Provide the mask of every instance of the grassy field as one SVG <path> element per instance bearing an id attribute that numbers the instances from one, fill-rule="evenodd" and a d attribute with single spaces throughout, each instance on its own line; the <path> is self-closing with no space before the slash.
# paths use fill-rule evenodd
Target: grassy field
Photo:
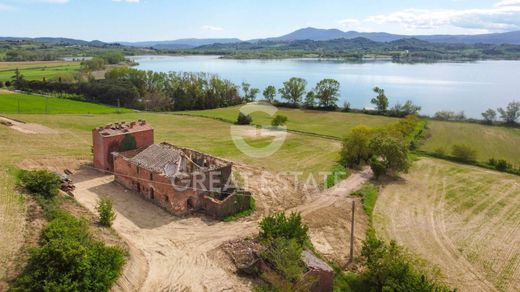
<path id="1" fill-rule="evenodd" d="M 434 121 L 428 121 L 431 135 L 419 149 L 432 152 L 441 147 L 445 148 L 449 155 L 453 144 L 466 144 L 476 149 L 479 161 L 487 162 L 489 158 L 504 159 L 516 165 L 520 165 L 520 128 L 497 127 L 477 124 Z M 318 134 L 322 134 L 338 138 L 344 137 L 354 126 L 362 124 L 374 127 L 380 127 L 396 121 L 397 119 L 393 118 L 353 113 L 309 111 L 296 109 L 285 109 L 281 108 L 277 113 L 288 117 L 287 127 L 292 130 L 301 131 Z M 235 121 L 240 107 L 228 107 L 219 109 L 183 112 L 183 114 L 220 118 L 230 121 Z M 255 124 L 270 124 L 270 119 L 268 115 L 263 113 L 253 113 L 252 117 Z"/>
<path id="2" fill-rule="evenodd" d="M 414 163 L 410 171 L 401 180 L 388 184 L 379 195 L 374 214 L 374 222 L 377 232 L 388 239 L 394 239 L 433 264 L 438 266 L 446 277 L 446 281 L 454 288 L 458 287 L 463 291 L 520 291 L 520 211 L 520 178 L 516 176 L 429 158 L 423 158 Z"/>
<path id="3" fill-rule="evenodd" d="M 317 134 L 332 136 L 338 138 L 343 138 L 354 126 L 362 124 L 374 127 L 381 127 L 398 119 L 380 116 L 352 113 L 332 112 L 312 111 L 308 110 L 279 108 L 276 114 L 288 116 L 287 129 L 307 132 Z M 240 106 L 209 110 L 181 112 L 185 114 L 212 117 L 223 119 L 231 122 L 235 122 L 239 112 Z M 264 113 L 253 113 L 252 116 L 254 124 L 270 125 L 272 117 Z"/>
<path id="4" fill-rule="evenodd" d="M 24 134 L 0 125 L 0 186 L 0 233 L 2 237 L 0 244 L 0 279 L 5 275 L 7 267 L 3 264 L 13 260 L 16 251 L 23 242 L 25 212 L 24 205 L 14 188 L 13 170 L 15 166 L 42 162 L 67 168 L 71 160 L 80 159 L 91 160 L 91 128 L 117 121 L 130 121 L 144 118 L 155 128 L 155 142 L 164 141 L 202 151 L 261 169 L 274 172 L 281 171 L 298 171 L 307 174 L 313 172 L 330 171 L 338 158 L 340 144 L 336 141 L 307 136 L 290 134 L 281 149 L 270 157 L 261 159 L 249 157 L 238 150 L 231 139 L 229 124 L 209 119 L 153 113 L 122 113 L 120 114 L 86 115 L 77 114 L 71 115 L 8 114 L 9 117 L 27 122 L 41 124 L 58 130 L 60 134 Z M 247 140 L 253 145 L 260 145 L 268 142 L 264 138 Z"/>
<path id="5" fill-rule="evenodd" d="M 26 80 L 41 80 L 45 77 L 47 80 L 56 79 L 61 76 L 65 78 L 80 70 L 80 66 L 79 62 L 51 61 L 48 62 L 0 62 L 0 81 L 5 81 L 12 80 L 12 77 L 15 73 L 15 69 L 18 68 Z"/>
<path id="6" fill-rule="evenodd" d="M 119 109 L 112 107 L 91 103 L 51 97 L 47 98 L 42 96 L 14 93 L 0 90 L 0 113 L 31 113 L 35 114 L 44 113 L 57 114 L 80 113 L 87 114 L 104 113 L 129 112 L 132 110 L 124 109 Z"/>
<path id="7" fill-rule="evenodd" d="M 491 158 L 500 159 L 504 159 L 517 166 L 520 166 L 520 128 L 512 128 L 489 126 L 470 123 L 460 123 L 436 121 L 430 121 L 428 125 L 430 129 L 431 136 L 420 149 L 427 151 L 434 151 L 439 148 L 445 148 L 448 154 L 451 150 L 452 145 L 457 144 L 466 144 L 477 150 L 477 156 L 479 161 L 487 161 Z"/>

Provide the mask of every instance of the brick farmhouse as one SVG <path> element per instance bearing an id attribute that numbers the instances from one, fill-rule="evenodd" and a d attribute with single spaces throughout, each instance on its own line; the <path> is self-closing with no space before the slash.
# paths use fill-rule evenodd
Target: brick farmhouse
<path id="1" fill-rule="evenodd" d="M 140 120 L 132 123 L 120 122 L 97 128 L 92 130 L 93 142 L 94 166 L 100 170 L 114 173 L 115 181 L 138 193 L 145 199 L 150 201 L 175 215 L 186 215 L 196 211 L 201 211 L 212 217 L 220 219 L 250 208 L 252 198 L 250 193 L 236 188 L 231 180 L 233 164 L 228 161 L 189 149 L 179 147 L 166 143 L 154 144 L 154 130 L 146 121 Z"/>

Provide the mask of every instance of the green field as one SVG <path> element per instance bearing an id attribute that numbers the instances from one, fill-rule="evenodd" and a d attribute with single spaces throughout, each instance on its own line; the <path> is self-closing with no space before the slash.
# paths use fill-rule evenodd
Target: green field
<path id="1" fill-rule="evenodd" d="M 520 165 L 520 129 L 483 125 L 471 123 L 464 123 L 433 121 L 429 121 L 428 126 L 431 134 L 420 149 L 432 152 L 441 147 L 445 147 L 448 155 L 453 144 L 466 144 L 476 149 L 479 161 L 487 162 L 489 158 L 504 159 L 516 165 Z M 341 138 L 345 136 L 354 126 L 362 124 L 374 127 L 384 126 L 396 121 L 396 118 L 353 113 L 311 111 L 296 109 L 280 109 L 277 113 L 288 117 L 287 127 L 291 130 L 295 130 Z M 182 112 L 185 114 L 218 118 L 230 121 L 235 121 L 240 107 L 230 107 L 210 110 Z M 269 124 L 271 120 L 267 114 L 255 113 L 251 115 L 255 124 Z"/>
<path id="2" fill-rule="evenodd" d="M 479 161 L 487 162 L 491 158 L 500 159 L 504 159 L 517 166 L 520 166 L 520 128 L 512 128 L 482 125 L 471 123 L 462 123 L 435 121 L 431 121 L 427 124 L 430 130 L 431 137 L 427 139 L 421 149 L 432 152 L 439 148 L 446 148 L 448 155 L 453 144 L 466 144 L 474 148 L 477 152 L 477 157 Z"/>
<path id="3" fill-rule="evenodd" d="M 310 133 L 330 136 L 338 138 L 342 138 L 354 127 L 361 124 L 374 127 L 380 127 L 396 121 L 398 119 L 381 116 L 354 113 L 332 112 L 295 109 L 280 108 L 276 114 L 288 116 L 287 128 L 291 130 L 301 131 Z M 220 118 L 231 122 L 235 122 L 239 113 L 240 105 L 234 107 L 222 108 L 209 110 L 181 112 L 184 114 Z M 272 117 L 264 113 L 252 113 L 253 124 L 270 125 Z"/>
<path id="4" fill-rule="evenodd" d="M 66 99 L 53 97 L 46 97 L 26 94 L 14 93 L 4 91 L 0 91 L 0 113 L 26 113 L 37 114 L 46 113 L 57 114 L 80 113 L 85 114 L 104 113 L 129 112 L 132 110 L 124 109 L 120 109 L 103 105 Z"/>
<path id="5" fill-rule="evenodd" d="M 56 79 L 59 77 L 70 78 L 72 74 L 79 71 L 80 67 L 79 62 L 65 62 L 59 61 L 61 62 L 0 62 L 0 81 L 5 81 L 12 80 L 15 73 L 15 69 L 18 68 L 26 80 L 41 80 L 45 77 L 47 80 Z"/>

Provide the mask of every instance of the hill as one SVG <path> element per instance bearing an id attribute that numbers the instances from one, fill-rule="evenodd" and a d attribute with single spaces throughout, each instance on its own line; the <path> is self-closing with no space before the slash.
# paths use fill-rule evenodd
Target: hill
<path id="1" fill-rule="evenodd" d="M 211 38 L 207 39 L 189 38 L 172 40 L 160 41 L 156 41 L 134 42 L 122 42 L 121 44 L 126 46 L 137 47 L 149 47 L 159 49 L 167 49 L 188 48 L 192 48 L 200 46 L 220 43 L 224 44 L 241 42 L 241 40 L 237 38 Z"/>
<path id="2" fill-rule="evenodd" d="M 349 31 L 345 32 L 338 29 L 322 29 L 310 27 L 300 29 L 285 35 L 263 39 L 257 39 L 251 41 L 288 41 L 303 40 L 326 41 L 341 38 L 350 39 L 362 37 L 378 42 L 388 42 L 401 39 L 414 38 L 435 43 L 450 43 L 473 44 L 483 43 L 490 44 L 515 44 L 520 45 L 520 31 L 507 32 L 503 33 L 497 33 L 470 35 L 403 35 L 380 32 L 365 32 Z"/>

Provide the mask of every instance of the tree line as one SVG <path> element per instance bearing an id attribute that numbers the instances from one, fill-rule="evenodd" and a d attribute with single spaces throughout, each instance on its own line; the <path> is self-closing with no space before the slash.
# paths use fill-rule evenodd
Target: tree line
<path id="1" fill-rule="evenodd" d="M 76 95 L 81 100 L 144 110 L 157 111 L 200 109 L 208 109 L 236 105 L 244 102 L 239 93 L 239 87 L 231 82 L 220 78 L 216 75 L 203 73 L 162 73 L 150 71 L 145 71 L 124 67 L 118 67 L 106 73 L 104 80 L 91 80 L 74 83 L 66 83 L 58 81 L 28 81 L 22 78 L 15 78 L 14 84 L 17 89 L 26 91 L 64 93 Z"/>

